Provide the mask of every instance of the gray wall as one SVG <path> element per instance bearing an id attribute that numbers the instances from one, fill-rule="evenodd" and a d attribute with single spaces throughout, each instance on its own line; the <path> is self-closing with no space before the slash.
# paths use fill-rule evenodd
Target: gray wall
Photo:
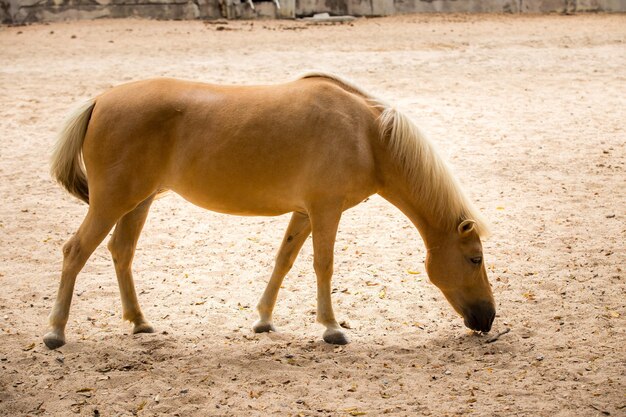
<path id="1" fill-rule="evenodd" d="M 626 0 L 344 0 L 296 0 L 296 12 L 298 16 L 311 14 L 315 12 L 328 12 L 332 14 L 351 14 L 357 16 L 380 16 L 404 13 L 426 13 L 430 12 L 453 13 L 519 13 L 582 12 L 626 12 Z"/>
<path id="2" fill-rule="evenodd" d="M 626 0 L 279 0 L 281 5 L 280 11 L 271 1 L 255 2 L 255 11 L 240 0 L 0 0 L 0 22 L 17 24 L 22 23 L 83 19 L 130 17 L 137 17 L 157 19 L 175 19 L 250 18 L 266 17 L 277 18 L 293 18 L 297 16 L 309 16 L 315 13 L 328 12 L 334 15 L 381 16 L 402 13 L 450 12 L 465 13 L 537 13 L 560 12 L 626 12 Z"/>

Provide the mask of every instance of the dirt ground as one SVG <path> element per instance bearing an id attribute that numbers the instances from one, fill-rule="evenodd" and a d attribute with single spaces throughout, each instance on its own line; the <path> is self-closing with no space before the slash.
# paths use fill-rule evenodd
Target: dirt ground
<path id="1" fill-rule="evenodd" d="M 294 21 L 221 23 L 108 20 L 0 28 L 0 286 L 0 415 L 258 415 L 325 416 L 390 415 L 577 416 L 626 415 L 625 239 L 626 235 L 626 15 L 581 15 L 577 16 L 414 16 L 361 20 L 352 24 L 311 26 Z M 350 327 L 351 344 L 340 348 L 321 342 L 322 327 L 315 323 L 315 285 L 310 241 L 305 246 L 279 296 L 275 319 L 279 333 L 256 335 L 250 330 L 256 315 L 254 308 L 267 280 L 288 218 L 243 218 L 206 212 L 172 194 L 155 203 L 140 242 L 134 266 L 140 302 L 158 333 L 132 336 L 130 324 L 123 322 L 114 268 L 103 243 L 78 278 L 65 346 L 52 352 L 41 343 L 58 285 L 62 245 L 80 224 L 87 208 L 60 189 L 49 177 L 47 163 L 55 134 L 66 113 L 78 102 L 122 82 L 163 75 L 210 82 L 244 84 L 281 82 L 313 67 L 347 76 L 368 91 L 398 104 L 429 134 L 455 168 L 463 185 L 492 224 L 492 236 L 484 242 L 486 259 L 499 311 L 491 334 L 512 329 L 493 343 L 468 331 L 423 271 L 424 248 L 417 232 L 399 211 L 377 196 L 344 214 L 337 241 L 334 303 L 338 318 Z"/>

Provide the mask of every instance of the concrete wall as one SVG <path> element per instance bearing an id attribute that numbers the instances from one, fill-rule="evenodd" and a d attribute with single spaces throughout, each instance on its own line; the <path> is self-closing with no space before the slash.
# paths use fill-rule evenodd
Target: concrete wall
<path id="1" fill-rule="evenodd" d="M 278 0 L 281 6 L 279 10 L 272 1 L 254 1 L 255 9 L 240 0 L 0 0 L 0 23 L 18 23 L 45 22 L 84 19 L 133 17 L 170 20 L 210 19 L 223 18 L 295 18 L 295 0 Z"/>
<path id="2" fill-rule="evenodd" d="M 427 13 L 431 12 L 446 13 L 519 13 L 582 12 L 626 12 L 626 0 L 371 0 L 370 13 L 365 13 L 361 15 L 388 15 L 402 13 Z M 300 0 L 304 1 L 316 1 L 314 0 Z M 352 13 L 360 16 L 358 12 Z"/>
<path id="3" fill-rule="evenodd" d="M 626 0 L 279 0 L 282 8 L 278 9 L 272 1 L 255 1 L 255 11 L 243 0 L 0 0 L 0 22 L 13 24 L 81 19 L 132 17 L 181 20 L 187 19 L 242 18 L 293 18 L 297 16 L 309 16 L 315 13 L 327 12 L 333 15 L 382 16 L 403 13 L 451 12 L 460 13 L 537 13 L 560 12 L 626 12 Z"/>

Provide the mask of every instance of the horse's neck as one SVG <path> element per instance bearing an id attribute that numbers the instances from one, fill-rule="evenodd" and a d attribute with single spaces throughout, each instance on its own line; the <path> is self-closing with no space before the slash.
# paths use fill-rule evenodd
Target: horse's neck
<path id="1" fill-rule="evenodd" d="M 442 232 L 438 226 L 434 221 L 434 217 L 432 213 L 428 213 L 425 209 L 425 205 L 420 203 L 413 193 L 409 191 L 406 185 L 403 181 L 390 181 L 379 193 L 382 197 L 398 208 L 404 214 L 405 214 L 418 230 L 427 248 L 437 244 L 438 236 L 441 236 Z"/>

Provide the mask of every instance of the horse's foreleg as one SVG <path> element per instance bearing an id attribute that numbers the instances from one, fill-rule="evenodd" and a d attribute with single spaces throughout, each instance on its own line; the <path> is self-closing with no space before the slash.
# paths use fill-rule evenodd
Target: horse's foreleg
<path id="1" fill-rule="evenodd" d="M 253 328 L 256 333 L 275 331 L 272 321 L 272 315 L 279 290 L 284 278 L 291 268 L 299 252 L 311 231 L 310 221 L 307 215 L 294 212 L 291 219 L 276 257 L 275 265 L 269 282 L 257 306 L 260 318 L 254 323 Z"/>
<path id="2" fill-rule="evenodd" d="M 68 319 L 69 313 L 76 277 L 90 256 L 114 225 L 118 219 L 108 213 L 101 213 L 90 207 L 86 217 L 76 233 L 63 247 L 63 253 L 64 257 L 60 284 L 55 304 L 49 318 L 51 329 L 44 337 L 44 342 L 48 348 L 55 349 L 65 344 L 65 329 Z"/>
<path id="3" fill-rule="evenodd" d="M 133 279 L 131 267 L 138 239 L 147 217 L 151 204 L 154 199 L 154 194 L 139 205 L 133 210 L 122 217 L 118 222 L 112 237 L 109 242 L 108 247 L 113 259 L 120 291 L 122 306 L 123 318 L 134 324 L 133 333 L 150 333 L 154 332 L 154 328 L 144 317 L 138 302 Z"/>
<path id="4" fill-rule="evenodd" d="M 322 337 L 327 343 L 344 345 L 348 343 L 348 339 L 345 333 L 337 322 L 334 315 L 331 298 L 331 282 L 333 271 L 334 244 L 341 215 L 341 211 L 333 207 L 332 208 L 310 212 L 313 238 L 314 260 L 314 267 L 317 278 L 317 321 L 327 327 Z"/>

